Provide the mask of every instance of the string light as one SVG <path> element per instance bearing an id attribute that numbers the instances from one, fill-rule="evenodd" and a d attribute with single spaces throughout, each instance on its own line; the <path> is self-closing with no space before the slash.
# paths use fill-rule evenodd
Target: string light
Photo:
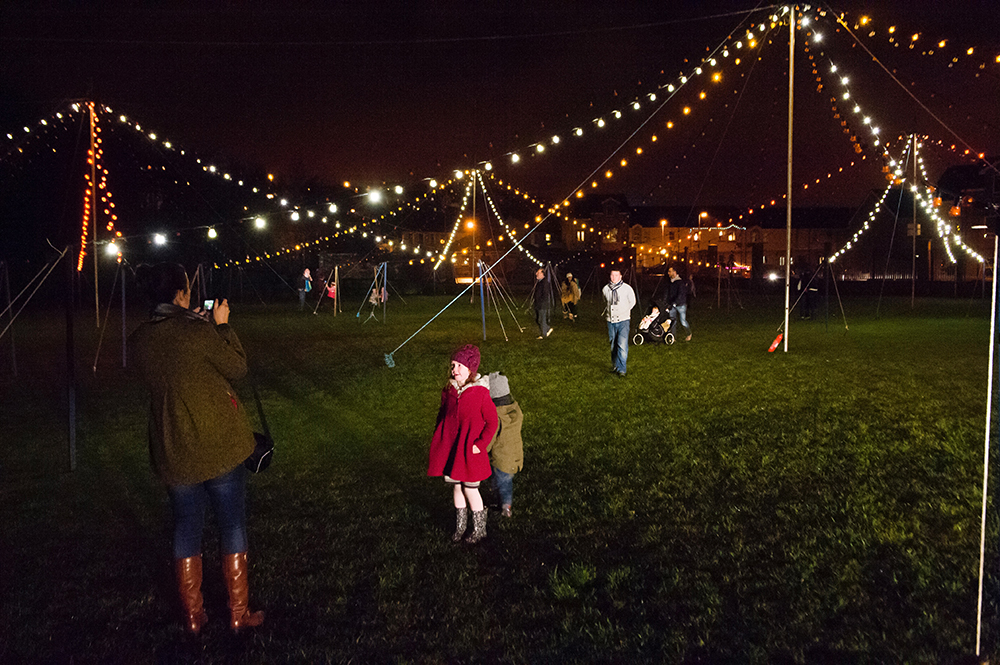
<path id="1" fill-rule="evenodd" d="M 87 163 L 90 168 L 85 169 L 85 190 L 81 223 L 81 241 L 77 267 L 78 272 L 82 271 L 84 259 L 87 253 L 86 248 L 91 225 L 97 225 L 101 212 L 107 221 L 106 230 L 114 234 L 117 217 L 113 195 L 108 185 L 108 171 L 103 162 L 103 146 L 102 129 L 99 123 L 99 116 L 94 102 L 86 102 L 89 119 L 91 149 L 87 151 Z M 94 241 L 96 244 L 96 233 L 94 233 Z M 121 233 L 115 234 L 120 237 Z"/>
<path id="2" fill-rule="evenodd" d="M 538 265 L 543 265 L 543 263 L 524 248 L 523 243 L 517 243 L 515 239 L 516 235 L 516 230 L 511 229 L 506 223 L 500 214 L 480 174 L 476 170 L 475 175 L 482 188 L 486 200 L 495 217 L 506 232 L 506 236 L 510 239 L 511 242 L 516 244 L 517 248 L 531 260 Z"/>
<path id="3" fill-rule="evenodd" d="M 451 246 L 460 227 L 468 201 L 471 192 L 476 181 L 471 179 L 466 186 L 458 216 L 438 260 L 432 268 L 436 271 L 440 266 L 449 251 Z"/>
<path id="4" fill-rule="evenodd" d="M 913 183 L 910 188 L 915 204 L 919 203 L 933 222 L 951 263 L 957 263 L 951 247 L 953 243 L 979 262 L 984 263 L 986 259 L 966 244 L 958 234 L 953 232 L 952 226 L 940 217 L 933 202 L 933 188 L 925 184 Z M 867 221 L 842 248 L 829 257 L 828 262 L 833 263 L 856 243 L 875 220 L 888 194 L 894 185 L 903 186 L 906 182 L 902 165 L 906 163 L 911 154 L 919 166 L 924 183 L 928 180 L 923 160 L 919 153 L 920 143 L 917 144 L 918 151 L 912 151 L 914 140 L 910 140 L 899 161 L 891 160 L 890 165 L 894 170 L 890 180 L 873 210 L 869 212 Z"/>

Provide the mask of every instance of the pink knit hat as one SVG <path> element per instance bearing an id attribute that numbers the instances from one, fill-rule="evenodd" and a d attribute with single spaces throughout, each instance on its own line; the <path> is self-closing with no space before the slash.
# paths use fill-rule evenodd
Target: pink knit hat
<path id="1" fill-rule="evenodd" d="M 453 353 L 451 360 L 459 363 L 467 367 L 470 371 L 470 375 L 475 376 L 480 363 L 480 350 L 475 346 L 470 344 L 464 346 Z"/>

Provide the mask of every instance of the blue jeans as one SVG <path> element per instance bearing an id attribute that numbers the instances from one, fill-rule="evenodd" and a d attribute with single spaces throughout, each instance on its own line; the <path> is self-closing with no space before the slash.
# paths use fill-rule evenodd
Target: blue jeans
<path id="1" fill-rule="evenodd" d="M 298 291 L 300 310 L 304 308 L 306 299 L 306 293 L 304 289 L 299 289 Z"/>
<path id="2" fill-rule="evenodd" d="M 513 482 L 514 474 L 509 474 L 501 471 L 492 465 L 492 475 L 494 485 L 500 497 L 502 505 L 512 505 L 513 489 Z"/>
<path id="3" fill-rule="evenodd" d="M 246 529 L 245 500 L 246 468 L 241 464 L 234 469 L 218 477 L 194 485 L 178 485 L 168 487 L 174 518 L 174 557 L 179 559 L 200 555 L 206 508 L 210 502 L 220 534 L 220 546 L 222 554 L 245 552 L 248 548 Z"/>
<path id="4" fill-rule="evenodd" d="M 690 334 L 691 330 L 686 318 L 687 305 L 674 305 L 671 310 L 670 318 L 678 320 L 679 325 L 683 326 L 687 333 Z"/>
<path id="5" fill-rule="evenodd" d="M 611 357 L 613 366 L 616 371 L 621 374 L 625 374 L 627 361 L 630 326 L 630 320 L 626 320 L 615 323 L 608 322 L 609 341 L 611 345 Z"/>
<path id="6" fill-rule="evenodd" d="M 547 336 L 548 332 L 551 328 L 549 324 L 549 314 L 550 310 L 547 308 L 536 310 L 536 321 L 540 330 L 540 334 L 543 338 Z"/>

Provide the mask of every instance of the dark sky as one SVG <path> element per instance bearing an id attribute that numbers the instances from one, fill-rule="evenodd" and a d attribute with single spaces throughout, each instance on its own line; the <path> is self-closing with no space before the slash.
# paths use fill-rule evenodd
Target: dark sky
<path id="1" fill-rule="evenodd" d="M 728 66 L 720 85 L 692 84 L 651 118 L 654 103 L 627 114 L 614 129 L 600 134 L 591 122 L 676 79 L 736 30 L 752 3 L 582 1 L 353 3 L 235 2 L 111 2 L 8 2 L 0 5 L 0 127 L 4 134 L 54 111 L 71 98 L 94 98 L 201 155 L 258 165 L 285 178 L 366 184 L 408 182 L 494 159 L 499 174 L 550 200 L 561 200 L 605 162 L 631 161 L 604 189 L 627 192 L 637 203 L 750 205 L 784 192 L 787 31 L 777 31 L 738 67 Z M 997 108 L 1000 97 L 1000 27 L 993 2 L 934 3 L 894 0 L 869 3 L 875 37 L 862 28 L 856 33 L 913 94 L 958 135 L 986 153 L 1000 154 Z M 802 194 L 804 204 L 858 204 L 870 189 L 884 184 L 876 151 L 866 144 L 862 164 L 834 115 L 828 97 L 836 86 L 817 47 L 813 48 L 826 88 L 819 93 L 805 52 L 797 53 L 796 185 L 835 174 Z M 833 35 L 829 19 L 822 28 L 829 55 L 851 72 L 853 92 L 890 138 L 917 129 L 952 144 L 957 140 L 893 82 L 847 34 Z M 587 129 L 584 139 L 568 140 L 514 169 L 505 154 L 559 134 L 566 139 L 577 125 Z M 929 159 L 932 178 L 962 157 L 937 149 Z M 855 0 L 838 6 L 853 27 L 866 5 Z M 896 25 L 902 48 L 888 41 L 890 25 Z M 917 49 L 908 49 L 910 34 L 920 33 Z M 624 139 L 650 118 L 631 143 Z M 921 54 L 945 39 L 946 48 Z"/>

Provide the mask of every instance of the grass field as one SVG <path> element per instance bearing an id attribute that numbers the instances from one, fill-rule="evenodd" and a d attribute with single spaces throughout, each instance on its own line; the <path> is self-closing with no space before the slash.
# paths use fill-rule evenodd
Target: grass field
<path id="1" fill-rule="evenodd" d="M 477 308 L 461 300 L 394 355 L 395 369 L 382 359 L 448 302 L 442 297 L 391 301 L 387 323 L 301 313 L 293 306 L 233 307 L 233 323 L 251 357 L 278 449 L 273 468 L 249 482 L 252 600 L 269 613 L 265 626 L 247 637 L 229 637 L 214 532 L 206 537 L 206 601 L 211 621 L 199 641 L 183 637 L 175 599 L 167 496 L 149 469 L 145 429 L 146 395 L 120 367 L 121 347 L 114 317 L 94 373 L 96 331 L 86 314 L 78 317 L 78 468 L 66 474 L 63 328 L 59 313 L 24 318 L 16 326 L 18 378 L 11 376 L 8 339 L 0 344 L 0 509 L 0 662 L 302 662 L 369 663 L 542 662 L 946 662 L 974 651 L 989 307 L 985 301 L 883 302 L 878 319 L 872 301 L 845 301 L 850 330 L 834 319 L 793 322 L 790 353 L 766 353 L 783 313 L 776 299 L 729 310 L 699 300 L 690 313 L 695 339 L 688 345 L 631 347 L 627 379 L 611 375 L 606 332 L 596 304 L 585 302 L 576 325 L 557 319 L 552 337 L 539 342 L 527 313 L 506 342 L 493 314 L 485 344 Z M 427 449 L 451 350 L 468 341 L 481 344 L 484 371 L 503 370 L 525 414 L 525 470 L 516 476 L 513 519 L 490 515 L 488 539 L 474 547 L 452 545 L 453 509 L 442 481 L 425 477 Z M 997 518 L 990 512 L 985 645 L 998 648 Z M 237 386 L 249 406 L 253 402 L 246 382 Z"/>

